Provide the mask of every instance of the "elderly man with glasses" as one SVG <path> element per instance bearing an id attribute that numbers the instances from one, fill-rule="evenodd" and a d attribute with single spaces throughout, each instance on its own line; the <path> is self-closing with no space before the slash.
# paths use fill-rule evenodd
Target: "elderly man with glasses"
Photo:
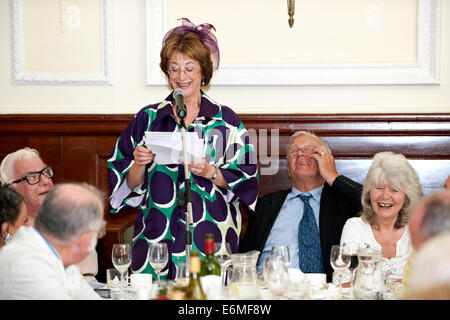
<path id="1" fill-rule="evenodd" d="M 4 158 L 0 166 L 0 177 L 3 182 L 8 184 L 23 196 L 27 208 L 28 220 L 27 225 L 33 225 L 39 209 L 47 194 L 53 187 L 52 176 L 53 178 L 53 172 L 52 168 L 46 165 L 40 157 L 37 150 L 26 147 L 9 154 Z"/>
<path id="2" fill-rule="evenodd" d="M 26 223 L 27 226 L 33 226 L 40 207 L 49 191 L 53 188 L 53 169 L 42 160 L 38 151 L 29 147 L 25 147 L 9 154 L 4 158 L 0 165 L 0 179 L 3 183 L 7 184 L 23 196 L 27 211 L 28 219 Z M 98 274 L 98 259 L 97 252 L 94 250 L 82 261 L 78 265 L 83 275 L 94 282 L 96 282 L 95 276 Z"/>
<path id="3" fill-rule="evenodd" d="M 326 273 L 328 282 L 331 282 L 333 270 L 330 263 L 330 253 L 332 245 L 339 244 L 343 226 L 348 218 L 356 216 L 361 208 L 361 185 L 344 176 L 337 173 L 334 158 L 326 142 L 310 132 L 300 131 L 293 134 L 287 147 L 287 170 L 291 183 L 291 188 L 274 192 L 263 196 L 258 199 L 254 215 L 250 215 L 247 230 L 240 244 L 240 252 L 246 252 L 252 250 L 257 250 L 261 252 L 258 262 L 258 269 L 262 270 L 265 257 L 270 254 L 273 246 L 288 246 L 290 253 L 290 268 L 297 268 L 306 273 Z"/>

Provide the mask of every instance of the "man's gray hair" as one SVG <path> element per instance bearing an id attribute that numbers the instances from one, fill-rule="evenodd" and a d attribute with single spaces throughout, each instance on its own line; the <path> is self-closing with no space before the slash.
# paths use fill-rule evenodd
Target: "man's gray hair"
<path id="1" fill-rule="evenodd" d="M 40 158 L 39 152 L 35 149 L 29 148 L 30 147 L 25 147 L 9 154 L 5 157 L 0 165 L 0 181 L 6 184 L 8 184 L 15 180 L 13 169 L 15 162 L 19 160 L 26 159 Z"/>
<path id="2" fill-rule="evenodd" d="M 308 131 L 296 131 L 290 138 L 289 142 L 287 146 L 286 153 L 286 157 L 289 158 L 289 151 L 294 140 L 296 138 L 300 136 L 307 136 L 317 140 L 318 143 L 324 146 L 331 155 L 332 153 L 330 148 L 328 145 L 325 140 L 319 137 L 313 133 Z"/>
<path id="3" fill-rule="evenodd" d="M 363 187 L 361 204 L 363 208 L 361 215 L 362 219 L 369 224 L 373 224 L 376 217 L 370 199 L 370 190 L 380 184 L 393 187 L 398 189 L 406 194 L 405 201 L 403 207 L 399 212 L 395 227 L 398 228 L 406 226 L 410 212 L 414 209 L 421 198 L 422 194 L 422 187 L 418 175 L 416 171 L 409 162 L 404 155 L 391 152 L 378 152 L 374 157 L 368 172 Z"/>
<path id="4" fill-rule="evenodd" d="M 429 238 L 446 231 L 450 231 L 450 191 L 444 191 L 436 192 L 427 196 L 425 200 L 425 212 L 422 221 L 420 225 L 420 231 L 424 237 Z"/>
<path id="5" fill-rule="evenodd" d="M 34 224 L 41 230 L 55 237 L 64 242 L 69 242 L 84 232 L 91 230 L 94 231 L 100 230 L 104 222 L 103 217 L 104 206 L 102 193 L 95 187 L 84 183 L 80 184 L 76 183 L 67 183 L 63 184 L 59 184 L 49 191 L 40 208 Z"/>

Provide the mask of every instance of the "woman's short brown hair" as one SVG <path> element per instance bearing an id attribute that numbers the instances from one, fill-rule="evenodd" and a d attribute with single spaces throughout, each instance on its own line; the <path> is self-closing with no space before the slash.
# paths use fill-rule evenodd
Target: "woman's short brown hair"
<path id="1" fill-rule="evenodd" d="M 192 59 L 196 60 L 200 65 L 203 77 L 202 85 L 207 86 L 212 78 L 213 70 L 213 65 L 210 51 L 203 43 L 199 36 L 193 32 L 189 32 L 185 34 L 175 34 L 167 39 L 166 40 L 161 50 L 160 57 L 161 57 L 160 68 L 169 80 L 169 70 L 168 68 L 169 60 L 172 56 L 174 52 L 178 51 Z"/>

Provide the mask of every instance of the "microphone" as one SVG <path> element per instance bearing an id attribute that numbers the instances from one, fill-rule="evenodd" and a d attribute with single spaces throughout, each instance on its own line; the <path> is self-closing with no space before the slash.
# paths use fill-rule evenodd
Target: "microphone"
<path id="1" fill-rule="evenodd" d="M 186 117 L 187 113 L 186 107 L 184 102 L 185 96 L 185 94 L 183 90 L 179 88 L 176 88 L 173 93 L 173 96 L 175 100 L 176 104 L 176 112 L 178 116 L 180 119 L 184 119 Z"/>

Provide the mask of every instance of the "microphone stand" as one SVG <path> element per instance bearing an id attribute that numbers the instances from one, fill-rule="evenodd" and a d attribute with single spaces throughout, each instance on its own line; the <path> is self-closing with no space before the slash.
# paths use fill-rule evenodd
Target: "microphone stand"
<path id="1" fill-rule="evenodd" d="M 193 218 L 192 209 L 191 182 L 188 167 L 188 161 L 186 143 L 186 127 L 184 119 L 187 113 L 186 111 L 181 108 L 177 108 L 177 114 L 180 120 L 180 128 L 182 140 L 183 158 L 184 165 L 185 185 L 185 193 L 184 191 L 185 199 L 185 227 L 184 241 L 185 247 L 185 257 L 186 271 L 190 270 L 190 254 L 192 242 L 192 234 L 190 230 L 190 226 L 192 223 L 192 216 Z"/>

